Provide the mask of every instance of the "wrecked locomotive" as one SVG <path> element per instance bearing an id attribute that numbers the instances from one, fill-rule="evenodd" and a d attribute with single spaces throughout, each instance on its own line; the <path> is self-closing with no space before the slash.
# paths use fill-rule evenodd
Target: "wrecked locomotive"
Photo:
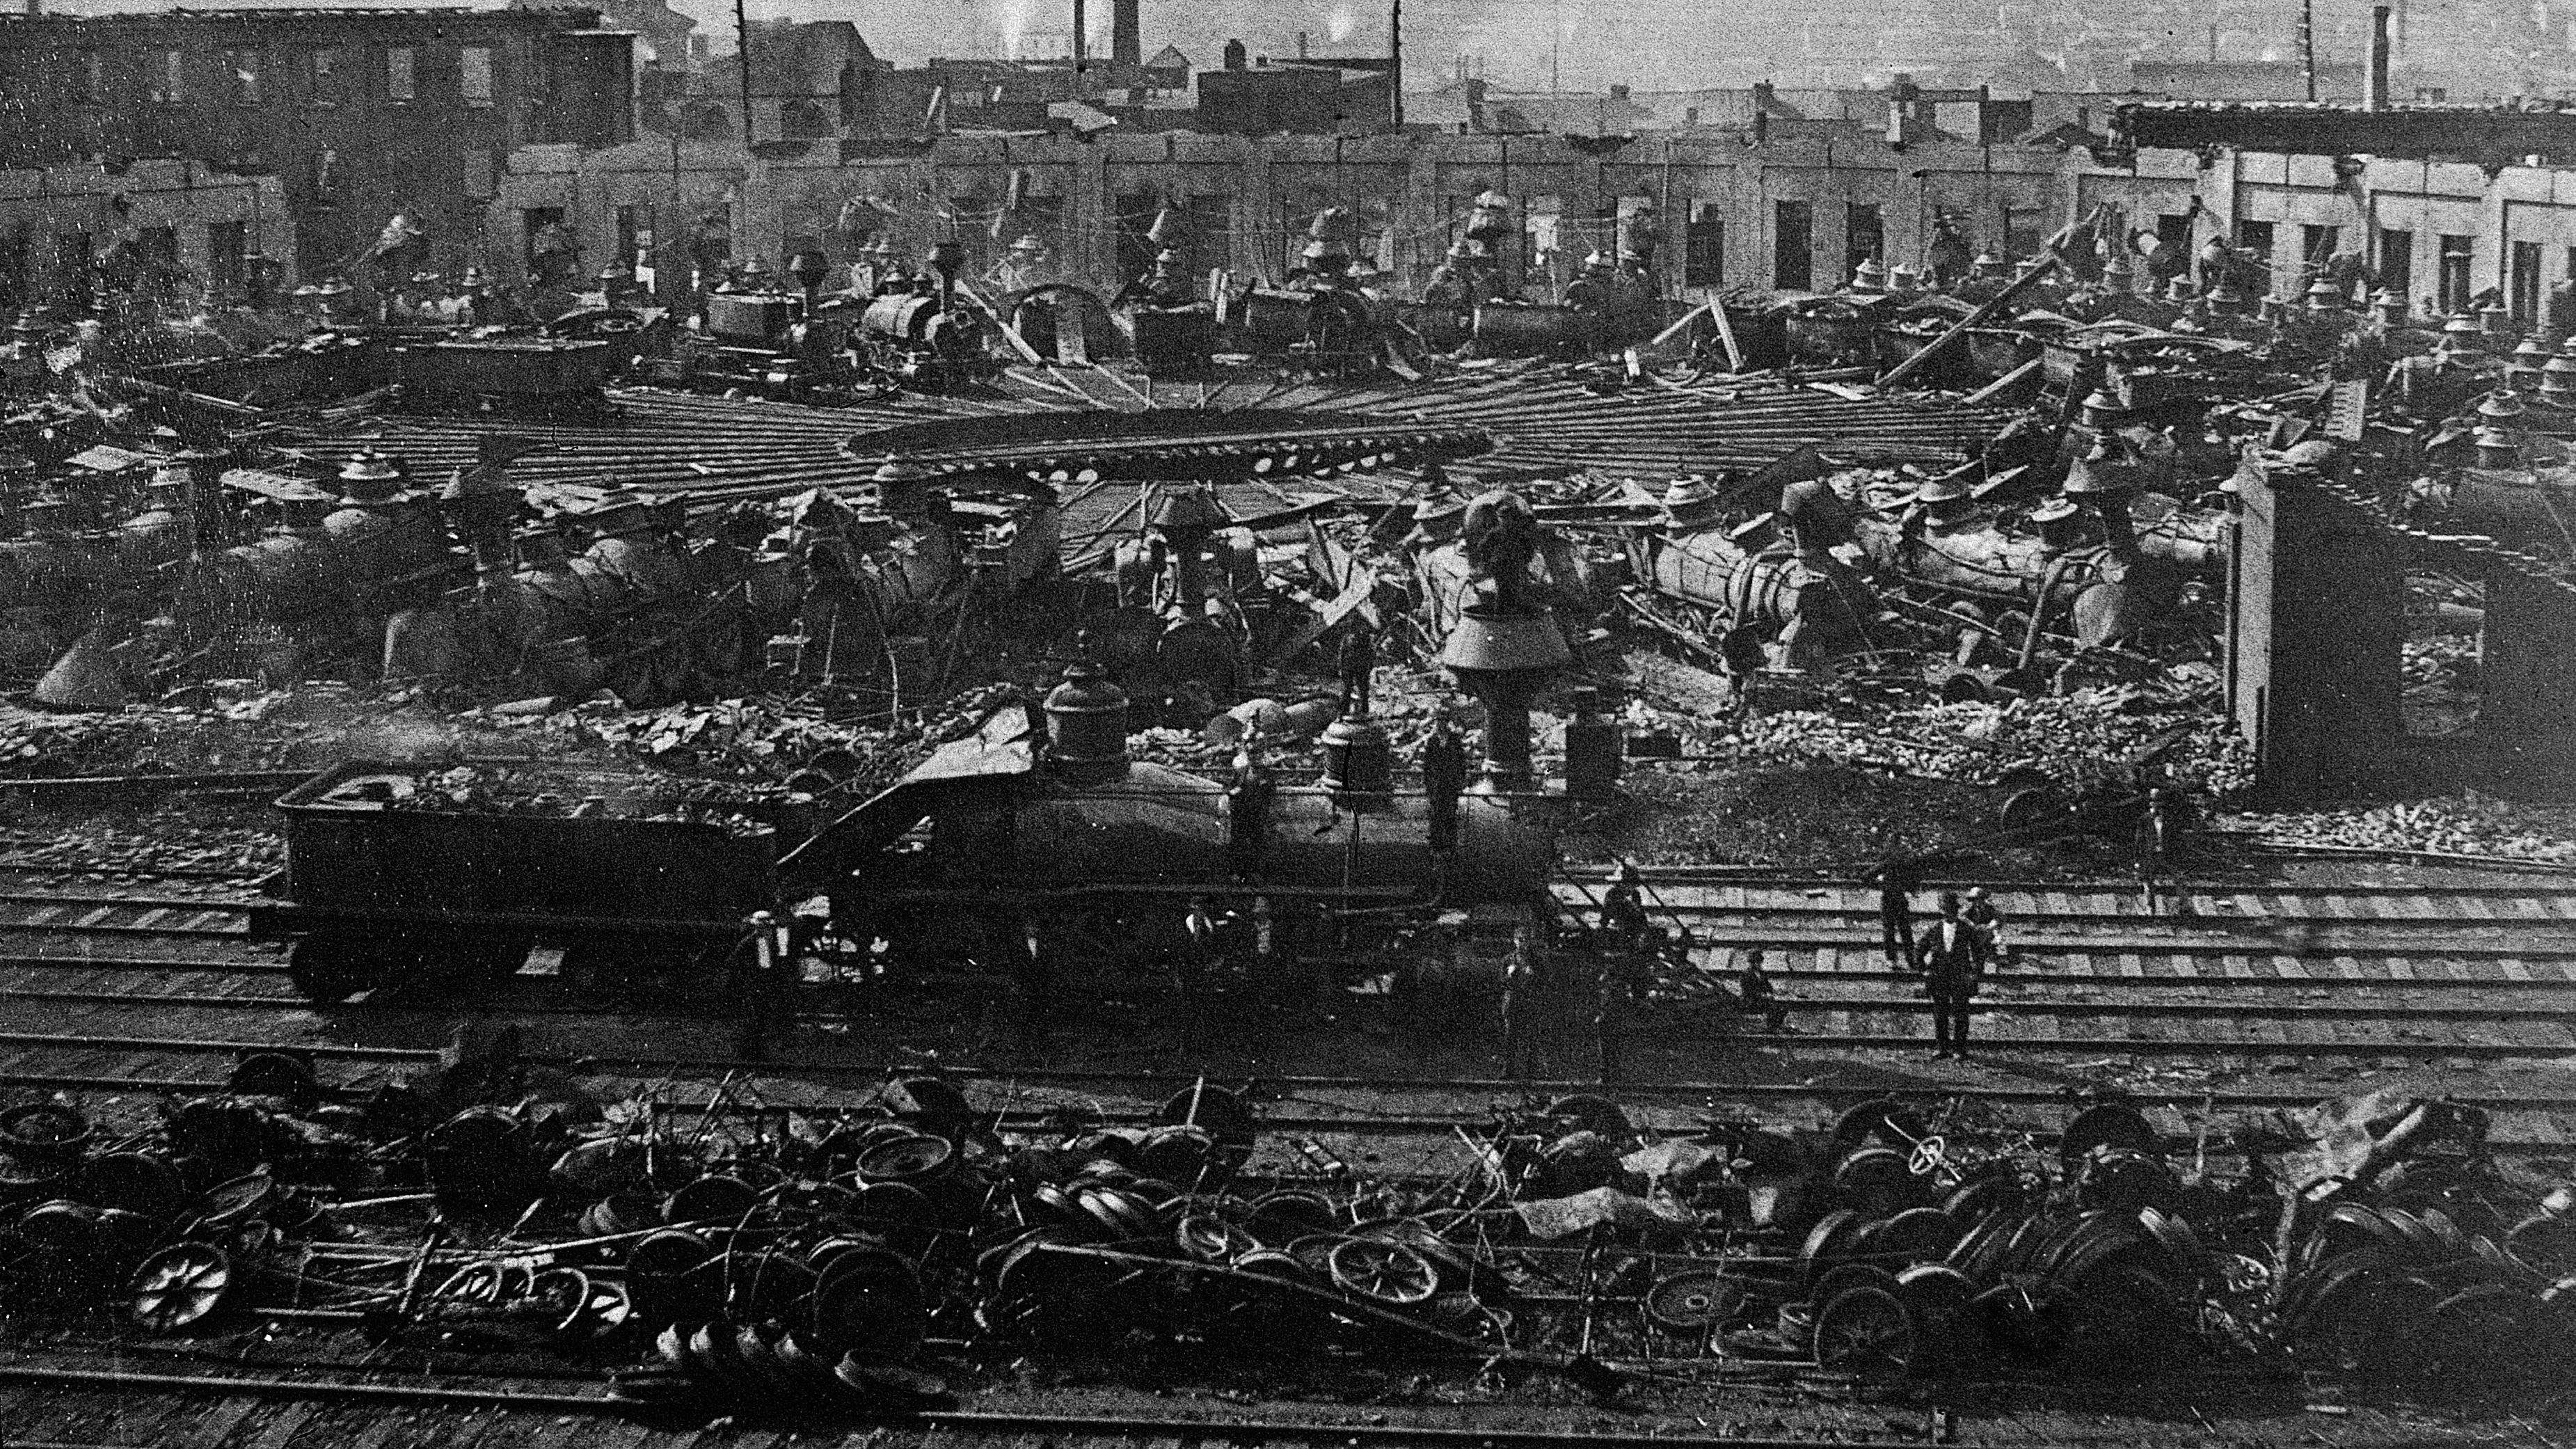
<path id="1" fill-rule="evenodd" d="M 836 952 L 911 969 L 973 969 L 1042 995 L 1073 978 L 1166 977 L 1196 949 L 1212 990 L 1315 990 L 1325 970 L 1385 976 L 1422 1019 L 1466 1028 L 1491 1009 L 1509 971 L 1548 947 L 1555 834 L 1545 815 L 1507 797 L 1397 790 L 1384 757 L 1316 787 L 1277 786 L 1256 775 L 1228 784 L 1128 758 L 1126 697 L 1099 667 L 1076 664 L 1045 700 L 1043 731 L 1021 706 L 1000 709 L 973 734 L 941 746 L 893 786 L 843 810 L 795 797 L 672 799 L 670 783 L 553 779 L 539 809 L 446 799 L 438 769 L 357 762 L 323 774 L 280 799 L 290 859 L 276 896 L 253 910 L 253 935 L 287 941 L 297 986 L 323 1002 L 441 971 L 485 978 L 516 973 L 534 946 L 564 947 L 563 977 L 579 990 L 651 978 L 700 994 L 737 988 L 749 964 L 826 959 Z M 1196 915 L 1218 938 L 1212 952 L 1194 929 Z"/>

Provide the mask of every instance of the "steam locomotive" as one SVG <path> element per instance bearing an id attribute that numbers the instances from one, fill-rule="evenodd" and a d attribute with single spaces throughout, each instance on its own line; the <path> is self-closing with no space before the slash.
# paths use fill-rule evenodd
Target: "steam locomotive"
<path id="1" fill-rule="evenodd" d="M 289 970 L 307 993 L 331 1001 L 441 962 L 509 975 L 534 945 L 564 945 L 564 977 L 580 988 L 649 966 L 710 990 L 754 947 L 752 914 L 771 910 L 791 954 L 890 949 L 897 967 L 966 965 L 1013 978 L 1036 1003 L 1078 982 L 1110 991 L 1142 972 L 1163 987 L 1178 975 L 1195 991 L 1281 994 L 1322 987 L 1321 970 L 1393 978 L 1407 1017 L 1428 1030 L 1472 1030 L 1488 1019 L 1514 966 L 1532 966 L 1551 946 L 1555 836 L 1543 813 L 1477 794 L 1437 801 L 1393 789 L 1385 758 L 1346 761 L 1339 788 L 1277 787 L 1258 798 L 1192 774 L 1128 760 L 1126 696 L 1097 666 L 1077 664 L 1045 699 L 1043 740 L 1022 706 L 1002 708 L 975 733 L 942 746 L 896 785 L 816 829 L 814 810 L 761 811 L 771 828 L 732 832 L 707 823 L 600 812 L 559 817 L 387 807 L 381 789 L 402 784 L 399 767 L 353 761 L 282 798 L 289 853 L 284 897 L 253 908 L 253 935 L 293 940 Z M 1432 850 L 1435 809 L 1454 826 L 1447 849 Z M 1193 912 L 1216 929 L 1214 942 L 1192 937 Z M 826 916 L 786 909 L 820 896 Z"/>
<path id="2" fill-rule="evenodd" d="M 700 329 L 677 334 L 671 354 L 653 369 L 661 381 L 708 390 L 749 392 L 781 400 L 818 401 L 894 385 L 945 390 L 995 370 L 991 325 L 981 313 L 944 290 L 893 291 L 869 298 L 748 289 L 721 289 L 708 295 Z"/>

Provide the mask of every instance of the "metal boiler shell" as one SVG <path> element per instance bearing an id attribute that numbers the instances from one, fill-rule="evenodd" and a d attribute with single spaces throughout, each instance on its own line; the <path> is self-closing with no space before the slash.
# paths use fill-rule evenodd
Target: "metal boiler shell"
<path id="1" fill-rule="evenodd" d="M 706 306 L 707 335 L 728 341 L 768 343 L 780 337 L 801 308 L 801 298 L 779 293 L 716 293 L 709 295 Z"/>
<path id="2" fill-rule="evenodd" d="M 1016 817 L 1018 868 L 1000 885 L 1036 889 L 1125 884 L 1162 887 L 1202 881 L 1226 890 L 1227 793 L 1223 784 L 1141 761 L 1122 781 L 1045 795 L 1023 802 Z M 1269 885 L 1326 889 L 1396 886 L 1429 894 L 1435 871 L 1428 844 L 1427 802 L 1418 795 L 1398 794 L 1386 809 L 1359 818 L 1338 810 L 1320 789 L 1282 788 L 1274 799 L 1264 881 Z M 1544 889 L 1557 855 L 1554 830 L 1489 797 L 1461 797 L 1459 843 L 1451 868 L 1448 903 L 1523 902 Z"/>

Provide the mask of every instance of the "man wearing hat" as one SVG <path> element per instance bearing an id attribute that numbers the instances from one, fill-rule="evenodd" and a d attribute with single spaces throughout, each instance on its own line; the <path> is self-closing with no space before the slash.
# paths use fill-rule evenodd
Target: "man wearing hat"
<path id="1" fill-rule="evenodd" d="M 1615 882 L 1605 891 L 1598 917 L 1598 932 L 1605 946 L 1615 951 L 1634 951 L 1648 924 L 1642 893 L 1642 875 L 1633 862 L 1622 861 Z"/>
<path id="2" fill-rule="evenodd" d="M 1938 898 L 1939 918 L 1915 941 L 1914 958 L 1933 1004 L 1936 1058 L 1967 1059 L 1969 1007 L 1984 969 L 1984 951 L 1975 928 L 1962 918 L 1963 902 L 1958 892 L 1944 890 Z"/>
<path id="3" fill-rule="evenodd" d="M 1420 764 L 1428 806 L 1428 844 L 1436 859 L 1444 863 L 1457 842 L 1461 798 L 1468 782 L 1468 762 L 1464 738 L 1455 726 L 1447 699 L 1434 700 L 1432 723 L 1421 747 Z"/>

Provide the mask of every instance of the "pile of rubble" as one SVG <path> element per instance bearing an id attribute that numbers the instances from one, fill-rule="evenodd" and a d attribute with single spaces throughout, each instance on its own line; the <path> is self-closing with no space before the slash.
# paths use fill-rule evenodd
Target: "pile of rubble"
<path id="1" fill-rule="evenodd" d="M 343 1103 L 285 1056 L 246 1059 L 225 1094 L 166 1103 L 154 1129 L 113 1137 L 58 1099 L 0 1110 L 0 1300 L 12 1320 L 190 1335 L 260 1318 L 440 1334 L 443 1345 L 549 1349 L 602 1372 L 639 1405 L 898 1412 L 941 1401 L 948 1377 L 1039 1353 L 1081 1357 L 1135 1332 L 1180 1345 L 1259 1345 L 1272 1356 L 1350 1346 L 1427 1363 L 1553 1370 L 1602 1392 L 1634 1373 L 1824 1372 L 1868 1378 L 2028 1367 L 2131 1376 L 2245 1358 L 2480 1385 L 2559 1371 L 2576 1341 L 2576 1218 L 2564 1189 L 2535 1202 L 2487 1157 L 2481 1115 L 2446 1104 L 2368 1098 L 2223 1139 L 2231 1173 L 2175 1158 L 2139 1111 L 2113 1100 L 2086 1106 L 2045 1146 L 1954 1105 L 1929 1111 L 1878 1098 L 1801 1133 L 1713 1119 L 1689 1135 L 1659 1138 L 1595 1096 L 1497 1107 L 1447 1176 L 1358 1174 L 1315 1138 L 1267 1139 L 1246 1096 L 1200 1080 L 1131 1122 L 1079 1110 L 1000 1114 L 936 1075 L 897 1078 L 867 1110 L 810 1114 L 758 1106 L 733 1082 L 690 1104 L 668 1090 L 605 1105 L 522 1058 L 509 1035 L 449 1052 L 438 1072 Z"/>
<path id="2" fill-rule="evenodd" d="M 2503 801 L 2471 791 L 2462 795 L 2294 812 L 2242 813 L 2231 822 L 2286 844 L 2492 857 L 2559 865 L 2576 865 L 2576 808 Z"/>

